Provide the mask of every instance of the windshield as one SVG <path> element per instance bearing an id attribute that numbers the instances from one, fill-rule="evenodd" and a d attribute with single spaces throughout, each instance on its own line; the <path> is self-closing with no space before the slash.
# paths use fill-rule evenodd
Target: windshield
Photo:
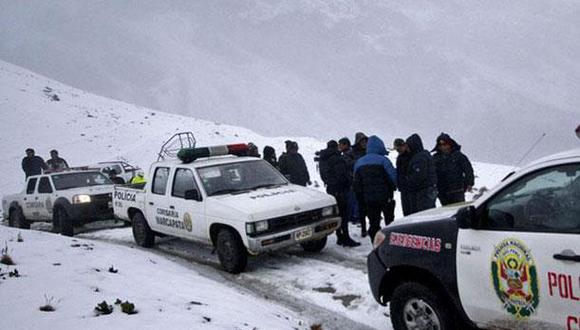
<path id="1" fill-rule="evenodd" d="M 110 180 L 100 172 L 79 172 L 75 173 L 58 174 L 52 175 L 52 179 L 56 190 L 64 190 L 74 188 L 93 186 L 102 185 L 109 185 L 113 183 Z"/>
<path id="2" fill-rule="evenodd" d="M 269 164 L 261 159 L 256 161 L 251 161 L 234 163 L 212 166 L 198 169 L 200 178 L 208 196 L 233 193 L 238 193 L 256 189 L 274 187 L 288 184 L 287 180 L 275 169 Z"/>

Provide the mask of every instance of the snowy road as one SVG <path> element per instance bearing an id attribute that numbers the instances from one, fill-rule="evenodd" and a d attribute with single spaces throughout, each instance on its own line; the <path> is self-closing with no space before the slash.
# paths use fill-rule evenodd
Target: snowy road
<path id="1" fill-rule="evenodd" d="M 217 258 L 210 247 L 174 238 L 159 239 L 154 249 L 148 250 L 152 253 L 195 268 L 197 272 L 211 279 L 226 282 L 236 289 L 247 290 L 278 303 L 298 313 L 304 318 L 323 325 L 325 329 L 391 329 L 390 319 L 386 315 L 387 309 L 377 304 L 372 297 L 368 285 L 366 270 L 366 255 L 371 248 L 369 238 L 362 240 L 363 245 L 353 249 L 346 249 L 336 245 L 333 236 L 321 254 L 307 254 L 298 247 L 257 257 L 251 258 L 246 272 L 239 275 L 231 275 L 221 270 Z M 135 247 L 130 228 L 118 228 L 81 233 L 78 237 Z"/>

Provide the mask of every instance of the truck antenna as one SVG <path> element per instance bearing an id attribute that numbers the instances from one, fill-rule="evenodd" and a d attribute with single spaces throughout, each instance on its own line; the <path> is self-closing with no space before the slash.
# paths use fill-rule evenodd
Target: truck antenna
<path id="1" fill-rule="evenodd" d="M 534 149 L 542 140 L 546 135 L 546 133 L 542 133 L 542 134 L 533 144 L 527 151 L 523 156 L 516 164 L 512 170 L 513 171 L 519 166 Z"/>

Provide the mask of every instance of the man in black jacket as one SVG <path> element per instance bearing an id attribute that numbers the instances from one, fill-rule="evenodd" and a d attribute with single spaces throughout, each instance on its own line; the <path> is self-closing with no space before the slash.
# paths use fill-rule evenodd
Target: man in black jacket
<path id="1" fill-rule="evenodd" d="M 348 194 L 351 188 L 352 176 L 351 172 L 344 157 L 340 153 L 338 149 L 338 143 L 332 140 L 327 143 L 327 148 L 323 150 L 319 153 L 320 163 L 320 170 L 321 178 L 326 185 L 326 189 L 327 193 L 335 197 L 339 211 L 342 220 L 340 229 L 337 230 L 337 244 L 347 247 L 352 247 L 359 246 L 360 243 L 353 241 L 349 234 L 348 219 Z"/>
<path id="2" fill-rule="evenodd" d="M 48 169 L 48 167 L 44 161 L 40 156 L 36 156 L 33 148 L 29 148 L 25 150 L 27 156 L 22 159 L 22 168 L 25 173 L 26 179 L 30 176 L 42 174 L 42 171 Z"/>
<path id="3" fill-rule="evenodd" d="M 408 146 L 403 139 L 399 138 L 394 140 L 393 149 L 397 151 L 398 155 L 396 161 L 396 165 L 398 181 L 401 182 L 401 176 L 408 175 L 409 172 L 408 169 L 411 158 L 410 153 Z M 410 203 L 409 194 L 407 190 L 403 186 L 399 186 L 402 208 L 403 215 L 405 216 L 410 214 Z"/>
<path id="4" fill-rule="evenodd" d="M 65 159 L 59 157 L 59 154 L 57 150 L 51 150 L 50 153 L 51 158 L 46 162 L 49 170 L 57 172 L 65 170 L 69 168 L 68 164 Z"/>
<path id="5" fill-rule="evenodd" d="M 446 133 L 441 133 L 436 142 L 437 144 L 433 150 L 437 152 L 433 156 L 437 174 L 437 187 L 439 199 L 442 205 L 448 205 L 465 201 L 465 191 L 471 191 L 474 184 L 474 175 L 472 166 L 469 160 L 461 151 L 461 146 Z"/>
<path id="6" fill-rule="evenodd" d="M 299 185 L 304 186 L 311 184 L 309 174 L 307 169 L 306 164 L 301 154 L 298 153 L 298 145 L 296 142 L 287 140 L 286 143 L 286 152 L 280 156 L 279 161 L 280 172 L 287 177 L 287 178 L 291 183 Z"/>
<path id="7" fill-rule="evenodd" d="M 274 167 L 279 170 L 278 160 L 277 162 L 276 152 L 274 148 L 270 146 L 265 146 L 263 150 L 263 159 L 269 163 Z"/>
<path id="8" fill-rule="evenodd" d="M 409 151 L 409 155 L 410 159 L 407 168 L 407 173 L 402 174 L 400 177 L 399 187 L 408 193 L 409 199 L 409 215 L 417 212 L 435 207 L 435 203 L 437 196 L 437 177 L 434 163 L 431 154 L 423 148 L 422 140 L 419 135 L 413 133 L 406 141 Z"/>

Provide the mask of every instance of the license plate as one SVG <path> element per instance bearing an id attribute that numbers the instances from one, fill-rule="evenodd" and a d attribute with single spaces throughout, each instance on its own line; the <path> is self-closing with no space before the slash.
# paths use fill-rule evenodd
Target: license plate
<path id="1" fill-rule="evenodd" d="M 299 241 L 310 238 L 311 237 L 313 233 L 313 229 L 311 228 L 308 228 L 295 232 L 295 240 Z"/>

